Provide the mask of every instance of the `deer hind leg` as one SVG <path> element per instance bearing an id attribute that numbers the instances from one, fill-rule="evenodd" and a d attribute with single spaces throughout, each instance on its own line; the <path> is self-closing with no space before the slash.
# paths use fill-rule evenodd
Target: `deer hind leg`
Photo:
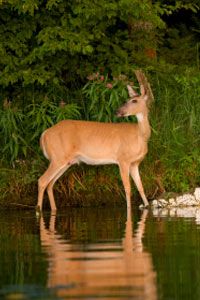
<path id="1" fill-rule="evenodd" d="M 48 168 L 43 175 L 39 178 L 38 183 L 38 195 L 37 210 L 41 211 L 42 209 L 43 199 L 45 190 L 52 180 L 53 182 L 54 180 L 61 171 L 66 168 L 67 163 L 66 162 L 61 164 L 56 164 L 53 162 L 51 162 Z M 51 208 L 56 209 L 55 200 L 54 202 L 54 198 L 55 197 L 51 197 L 50 204 L 51 204 Z M 53 196 L 53 192 L 52 195 Z M 51 192 L 51 189 L 50 190 Z"/>
<path id="2" fill-rule="evenodd" d="M 120 164 L 119 166 L 121 178 L 122 180 L 125 192 L 127 204 L 127 209 L 130 210 L 131 208 L 131 189 L 129 175 L 129 165 L 125 164 Z"/>
<path id="3" fill-rule="evenodd" d="M 64 173 L 69 167 L 70 165 L 68 164 L 66 165 L 61 169 L 59 171 L 56 175 L 49 183 L 47 187 L 47 191 L 50 203 L 51 209 L 52 211 L 56 211 L 56 206 L 54 198 L 53 189 L 53 187 L 55 183 Z"/>
<path id="4" fill-rule="evenodd" d="M 139 165 L 137 164 L 132 164 L 130 170 L 131 176 L 133 179 L 137 188 L 144 203 L 144 205 L 146 208 L 149 204 L 145 194 L 144 191 L 142 183 L 139 172 L 139 167 L 138 169 Z"/>

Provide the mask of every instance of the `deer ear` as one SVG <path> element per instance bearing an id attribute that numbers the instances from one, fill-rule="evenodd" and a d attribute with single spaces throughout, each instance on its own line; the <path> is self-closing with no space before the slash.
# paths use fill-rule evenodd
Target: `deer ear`
<path id="1" fill-rule="evenodd" d="M 128 93 L 130 98 L 132 98 L 136 96 L 138 96 L 138 95 L 133 89 L 130 85 L 127 85 Z"/>
<path id="2" fill-rule="evenodd" d="M 140 88 L 141 95 L 144 101 L 147 101 L 148 99 L 148 95 L 144 86 L 144 84 L 143 86 L 141 83 Z"/>

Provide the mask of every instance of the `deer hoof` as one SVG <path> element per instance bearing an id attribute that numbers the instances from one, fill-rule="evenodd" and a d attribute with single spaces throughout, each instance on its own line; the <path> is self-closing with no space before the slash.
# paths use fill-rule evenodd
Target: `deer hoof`
<path id="1" fill-rule="evenodd" d="M 37 205 L 35 208 L 36 213 L 36 217 L 39 217 L 41 214 L 41 210 L 40 206 Z"/>

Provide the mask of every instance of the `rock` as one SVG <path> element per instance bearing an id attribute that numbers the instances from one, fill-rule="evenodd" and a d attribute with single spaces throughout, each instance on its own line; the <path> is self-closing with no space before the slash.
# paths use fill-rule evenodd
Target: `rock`
<path id="1" fill-rule="evenodd" d="M 186 194 L 179 196 L 178 196 L 175 198 L 170 198 L 168 201 L 164 199 L 157 199 L 159 200 L 154 199 L 151 204 L 153 208 L 164 208 L 169 207 L 167 208 L 174 207 L 179 207 L 196 206 L 200 205 L 200 187 L 199 187 L 195 189 L 194 194 L 195 195 L 190 194 Z"/>
<path id="2" fill-rule="evenodd" d="M 200 203 L 200 187 L 199 187 L 195 189 L 194 196 L 196 200 L 196 201 Z"/>
<path id="3" fill-rule="evenodd" d="M 196 214 L 196 222 L 199 226 L 200 222 L 200 209 L 197 209 Z"/>
<path id="4" fill-rule="evenodd" d="M 190 194 L 185 194 L 181 196 L 179 196 L 176 198 L 176 202 L 178 206 L 192 206 L 197 205 L 197 202 L 194 196 Z"/>
<path id="5" fill-rule="evenodd" d="M 156 199 L 152 201 L 152 205 L 153 207 L 157 207 L 158 205 L 158 199 L 157 201 Z"/>
<path id="6" fill-rule="evenodd" d="M 174 198 L 170 198 L 169 201 L 169 206 L 174 207 L 178 206 L 177 205 L 177 204 Z"/>
<path id="7" fill-rule="evenodd" d="M 166 207 L 168 205 L 168 201 L 167 201 L 164 199 L 159 199 L 158 202 L 158 207 Z"/>
<path id="8" fill-rule="evenodd" d="M 175 200 L 178 206 L 183 205 L 184 201 L 183 196 L 179 196 L 175 198 L 177 199 Z"/>
<path id="9" fill-rule="evenodd" d="M 193 195 L 190 195 L 190 196 L 187 201 L 188 205 L 193 206 L 197 206 L 198 204 L 198 203 Z"/>

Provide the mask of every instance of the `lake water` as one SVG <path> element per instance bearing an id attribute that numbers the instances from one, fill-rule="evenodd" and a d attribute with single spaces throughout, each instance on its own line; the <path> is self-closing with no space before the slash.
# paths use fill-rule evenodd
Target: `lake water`
<path id="1" fill-rule="evenodd" d="M 134 210 L 131 215 L 127 216 L 125 207 L 121 208 L 98 208 L 70 209 L 66 211 L 59 212 L 55 216 L 45 211 L 41 217 L 37 218 L 34 211 L 0 211 L 0 299 L 119 299 L 146 299 L 150 300 L 159 299 L 191 299 L 200 300 L 200 228 L 198 215 L 195 208 L 182 211 L 143 210 L 145 211 Z"/>

